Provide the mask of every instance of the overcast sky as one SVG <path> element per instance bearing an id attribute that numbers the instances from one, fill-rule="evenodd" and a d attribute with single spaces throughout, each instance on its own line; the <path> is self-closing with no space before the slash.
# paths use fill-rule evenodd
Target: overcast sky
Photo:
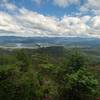
<path id="1" fill-rule="evenodd" d="M 0 0 L 0 36 L 27 36 L 25 37 L 30 36 L 69 36 L 96 37 L 100 37 L 100 0 Z"/>

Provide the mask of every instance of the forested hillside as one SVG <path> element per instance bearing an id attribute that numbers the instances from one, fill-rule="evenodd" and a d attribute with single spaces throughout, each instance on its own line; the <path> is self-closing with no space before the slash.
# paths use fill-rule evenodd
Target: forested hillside
<path id="1" fill-rule="evenodd" d="M 100 100 L 100 73 L 99 75 L 100 69 L 100 57 L 96 55 L 97 53 L 98 52 L 94 53 L 93 52 L 92 50 L 89 54 L 87 49 L 79 50 L 81 49 L 71 48 L 65 48 L 61 46 L 52 46 L 54 47 L 50 47 L 35 49 L 0 49 L 0 100 Z"/>

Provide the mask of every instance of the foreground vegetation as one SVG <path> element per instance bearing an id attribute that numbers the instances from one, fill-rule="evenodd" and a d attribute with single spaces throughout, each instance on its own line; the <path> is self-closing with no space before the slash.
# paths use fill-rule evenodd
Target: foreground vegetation
<path id="1" fill-rule="evenodd" d="M 47 48 L 43 48 L 31 50 L 26 49 L 8 50 L 1 49 L 0 52 L 0 100 L 100 100 L 99 95 L 99 78 L 96 72 L 93 68 L 93 66 L 98 66 L 98 65 L 90 61 L 89 56 L 84 53 L 79 51 L 79 50 L 74 49 L 70 50 L 67 50 L 62 47 L 49 47 Z"/>

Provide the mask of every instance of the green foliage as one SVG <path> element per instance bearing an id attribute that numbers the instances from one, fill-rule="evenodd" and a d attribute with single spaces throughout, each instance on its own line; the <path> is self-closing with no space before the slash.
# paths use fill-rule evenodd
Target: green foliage
<path id="1" fill-rule="evenodd" d="M 44 99 L 51 100 L 95 100 L 95 96 L 97 95 L 97 91 L 96 87 L 98 82 L 93 73 L 89 70 L 86 56 L 85 56 L 81 53 L 78 51 L 73 51 L 67 52 L 65 48 L 59 47 L 57 51 L 58 52 L 54 51 L 58 48 L 51 47 L 53 48 L 45 48 L 37 50 L 28 50 L 24 49 L 20 50 L 12 50 L 10 54 L 6 55 L 0 56 L 0 100 L 46 100 Z M 57 53 L 53 55 L 53 53 Z M 58 53 L 62 52 L 61 53 L 61 54 Z"/>
<path id="2" fill-rule="evenodd" d="M 22 50 L 16 52 L 16 57 L 18 61 L 17 62 L 18 67 L 19 66 L 21 71 L 27 71 L 29 66 L 30 66 L 31 62 L 32 62 L 31 58 L 27 53 L 26 51 L 22 49 Z"/>
<path id="3" fill-rule="evenodd" d="M 78 100 L 76 99 L 80 100 L 84 100 L 83 94 L 85 96 L 86 95 L 87 96 L 88 95 L 92 95 L 92 99 L 91 97 L 92 100 L 93 96 L 95 96 L 96 92 L 96 87 L 98 82 L 97 81 L 92 74 L 93 73 L 90 73 L 87 69 L 83 68 L 85 69 L 81 69 L 76 72 L 71 74 L 67 74 L 65 80 L 66 80 L 65 87 L 68 95 L 72 95 L 72 98 L 69 97 L 70 100 Z M 68 97 L 66 94 L 67 98 L 68 98 Z M 87 98 L 88 100 L 88 97 Z"/>
<path id="4" fill-rule="evenodd" d="M 39 92 L 40 91 L 40 87 L 38 78 L 37 73 L 32 71 L 33 72 L 27 72 L 23 74 L 19 71 L 16 70 L 18 69 L 11 69 L 4 71 L 0 72 L 0 99 L 7 100 L 31 100 L 36 99 L 34 100 L 39 100 L 40 95 L 41 96 Z"/>
<path id="5" fill-rule="evenodd" d="M 67 65 L 71 70 L 76 71 L 83 67 L 87 67 L 88 63 L 88 58 L 86 58 L 86 56 L 78 51 L 76 50 L 72 51 L 71 51 L 69 56 L 68 59 L 68 65 Z"/>
<path id="6" fill-rule="evenodd" d="M 56 82 L 59 84 L 59 88 L 60 92 L 59 90 L 60 98 L 59 96 L 60 100 L 64 99 L 62 100 L 84 100 L 85 96 L 88 100 L 90 99 L 87 97 L 91 95 L 91 99 L 95 97 L 96 91 L 97 81 L 93 74 L 93 73 L 90 72 L 87 67 L 88 67 L 88 62 L 86 61 L 88 61 L 85 57 L 85 55 L 84 55 L 78 51 L 71 51 L 69 55 L 68 54 L 67 63 L 62 64 L 63 66 L 58 67 L 56 70 L 57 74 L 55 78 Z"/>

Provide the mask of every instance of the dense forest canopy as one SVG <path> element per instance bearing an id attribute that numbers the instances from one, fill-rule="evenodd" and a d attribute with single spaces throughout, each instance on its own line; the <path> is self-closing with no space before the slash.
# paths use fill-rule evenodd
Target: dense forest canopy
<path id="1" fill-rule="evenodd" d="M 97 66 L 100 66 L 100 63 L 96 63 L 95 60 L 90 60 L 91 57 L 85 53 L 75 48 L 71 49 L 65 49 L 64 47 L 56 46 L 55 47 L 51 47 L 35 49 L 13 49 L 15 50 L 9 49 L 0 49 L 0 96 L 0 100 L 100 100 L 100 93 L 99 95 L 100 90 L 99 88 L 100 84 L 99 82 L 100 80 L 97 71 L 100 70 L 100 69 L 96 69 Z"/>

